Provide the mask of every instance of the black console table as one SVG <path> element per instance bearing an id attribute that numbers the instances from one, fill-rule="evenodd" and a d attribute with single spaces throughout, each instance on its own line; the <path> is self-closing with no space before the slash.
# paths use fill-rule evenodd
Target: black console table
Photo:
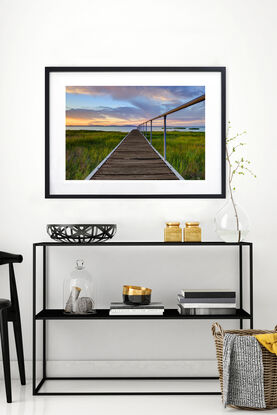
<path id="1" fill-rule="evenodd" d="M 182 243 L 148 242 L 114 242 L 82 244 L 72 243 L 43 242 L 33 244 L 33 395 L 114 395 L 118 394 L 125 395 L 166 395 L 188 395 L 216 395 L 221 393 L 219 392 L 130 392 L 57 392 L 41 391 L 42 386 L 49 380 L 63 381 L 68 380 L 115 380 L 134 379 L 138 380 L 146 379 L 159 380 L 163 379 L 180 380 L 205 380 L 218 379 L 218 377 L 123 377 L 89 377 L 85 378 L 69 377 L 47 377 L 47 338 L 46 321 L 55 320 L 124 320 L 133 319 L 156 320 L 176 320 L 209 319 L 215 320 L 222 319 L 236 319 L 240 321 L 240 328 L 243 328 L 243 320 L 249 320 L 250 324 L 250 328 L 253 328 L 253 245 L 249 242 L 232 243 L 216 242 Z M 163 249 L 169 249 L 173 246 L 179 246 L 184 249 L 188 246 L 194 246 L 203 247 L 207 246 L 222 247 L 232 246 L 238 251 L 239 261 L 239 267 L 238 271 L 239 281 L 239 292 L 240 308 L 236 309 L 236 314 L 224 315 L 202 315 L 188 316 L 180 315 L 176 309 L 165 309 L 163 316 L 109 316 L 109 309 L 99 309 L 96 314 L 90 315 L 65 315 L 62 309 L 47 309 L 47 247 L 65 247 L 69 246 L 89 246 L 94 249 L 105 249 L 105 247 L 134 246 L 132 247 L 146 246 L 150 249 L 154 246 L 159 246 Z M 243 303 L 243 253 L 245 247 L 248 251 L 249 265 L 249 310 L 245 311 Z M 37 359 L 36 349 L 37 331 L 37 321 L 42 321 L 43 326 L 42 331 L 42 377 L 38 384 L 36 379 L 37 375 L 36 367 Z M 37 249 L 42 248 L 42 308 L 37 312 Z"/>

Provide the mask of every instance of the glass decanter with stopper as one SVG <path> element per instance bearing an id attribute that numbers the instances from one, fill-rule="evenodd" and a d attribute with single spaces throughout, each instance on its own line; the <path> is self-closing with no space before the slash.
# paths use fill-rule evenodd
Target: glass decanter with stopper
<path id="1" fill-rule="evenodd" d="M 95 299 L 94 292 L 93 281 L 91 276 L 84 266 L 84 261 L 79 258 L 76 262 L 76 266 L 74 270 L 70 275 L 71 276 L 64 281 L 64 312 L 67 314 L 91 314 L 96 313 L 95 306 Z"/>

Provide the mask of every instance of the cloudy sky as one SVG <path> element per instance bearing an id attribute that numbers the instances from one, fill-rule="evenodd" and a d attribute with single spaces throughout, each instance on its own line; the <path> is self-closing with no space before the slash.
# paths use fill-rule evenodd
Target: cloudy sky
<path id="1" fill-rule="evenodd" d="M 205 86 L 93 86 L 66 86 L 66 126 L 84 126 L 137 125 L 147 120 L 185 103 L 205 93 Z M 188 126 L 204 126 L 205 122 L 205 101 L 202 102 L 177 112 L 167 117 L 167 121 L 168 125 Z M 153 125 L 159 125 L 160 121 L 153 121 Z"/>

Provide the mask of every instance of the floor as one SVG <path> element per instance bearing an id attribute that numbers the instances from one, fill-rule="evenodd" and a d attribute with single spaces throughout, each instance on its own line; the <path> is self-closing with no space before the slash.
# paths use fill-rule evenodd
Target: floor
<path id="1" fill-rule="evenodd" d="M 13 403 L 8 405 L 5 401 L 4 386 L 2 380 L 0 383 L 0 415 L 7 415 L 74 415 L 79 414 L 102 415 L 140 415 L 157 414 L 161 415 L 168 414 L 182 414 L 193 415 L 204 414 L 208 415 L 227 414 L 241 414 L 248 415 L 245 411 L 229 408 L 223 409 L 220 396 L 121 396 L 39 396 L 33 397 L 31 393 L 31 384 L 29 380 L 25 387 L 21 387 L 17 380 L 13 380 Z M 271 410 L 269 414 L 277 414 L 277 410 Z"/>

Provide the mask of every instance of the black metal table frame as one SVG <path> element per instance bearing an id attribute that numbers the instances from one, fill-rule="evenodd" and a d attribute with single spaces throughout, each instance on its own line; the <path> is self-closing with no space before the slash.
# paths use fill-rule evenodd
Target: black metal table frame
<path id="1" fill-rule="evenodd" d="M 164 392 L 39 392 L 46 380 L 146 380 L 209 380 L 218 379 L 218 377 L 110 377 L 47 377 L 47 351 L 46 347 L 47 339 L 46 321 L 53 320 L 73 320 L 78 319 L 91 320 L 95 319 L 112 320 L 144 319 L 151 320 L 164 320 L 217 319 L 239 319 L 240 323 L 240 328 L 243 328 L 243 320 L 250 320 L 250 328 L 253 328 L 253 244 L 249 242 L 230 243 L 218 242 L 180 243 L 148 242 L 115 242 L 82 244 L 72 243 L 41 242 L 33 244 L 33 374 L 32 391 L 34 395 L 219 395 L 220 392 L 177 392 L 172 391 Z M 170 309 L 166 309 L 163 316 L 109 316 L 109 309 L 101 310 L 95 315 L 71 316 L 64 315 L 61 310 L 50 310 L 46 308 L 47 302 L 47 247 L 55 247 L 76 246 L 106 247 L 117 246 L 225 246 L 234 246 L 238 247 L 239 255 L 239 289 L 240 309 L 237 309 L 236 315 L 188 316 L 182 316 L 178 314 L 177 310 Z M 43 251 L 43 279 L 42 284 L 43 292 L 42 298 L 43 308 L 38 314 L 36 309 L 37 271 L 37 263 L 36 256 L 38 247 L 42 247 Z M 243 308 L 243 247 L 249 247 L 249 312 L 246 312 Z M 36 325 L 37 321 L 42 321 L 43 326 L 42 331 L 42 378 L 37 385 L 36 376 Z"/>

